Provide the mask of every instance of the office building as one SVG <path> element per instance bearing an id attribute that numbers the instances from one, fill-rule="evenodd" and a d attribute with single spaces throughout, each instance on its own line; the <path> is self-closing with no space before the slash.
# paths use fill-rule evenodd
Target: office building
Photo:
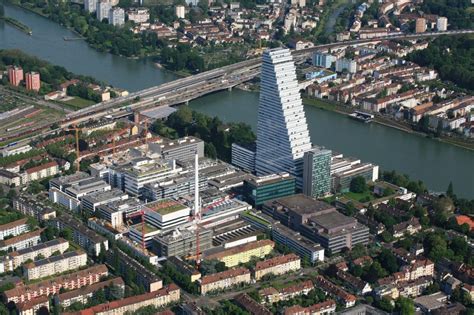
<path id="1" fill-rule="evenodd" d="M 73 175 L 65 176 L 50 180 L 49 200 L 64 206 L 69 210 L 78 211 L 80 210 L 81 202 L 82 198 L 89 194 L 97 192 L 105 192 L 111 190 L 111 186 L 104 181 L 102 179 L 90 176 L 87 174 L 79 172 Z"/>
<path id="2" fill-rule="evenodd" d="M 267 50 L 263 53 L 262 63 L 261 80 L 260 101 L 258 111 L 257 136 L 256 159 L 256 172 L 258 176 L 284 172 L 288 172 L 296 178 L 298 188 L 302 186 L 303 156 L 305 152 L 311 149 L 311 144 L 303 106 L 296 77 L 296 71 L 290 50 L 278 48 Z"/>
<path id="3" fill-rule="evenodd" d="M 104 265 L 98 265 L 72 273 L 55 277 L 51 279 L 15 287 L 15 288 L 5 291 L 3 294 L 5 298 L 6 302 L 11 302 L 18 303 L 32 300 L 42 296 L 51 296 L 59 293 L 60 289 L 71 290 L 87 286 L 99 282 L 101 278 L 108 276 L 108 268 Z"/>
<path id="4" fill-rule="evenodd" d="M 177 5 L 175 8 L 175 13 L 178 19 L 184 19 L 185 17 L 185 7 L 182 5 Z"/>
<path id="5" fill-rule="evenodd" d="M 143 209 L 145 213 L 145 221 L 155 227 L 162 230 L 166 230 L 187 223 L 190 215 L 190 208 L 185 206 L 178 202 L 170 199 L 163 199 L 163 200 L 151 202 L 146 204 Z"/>
<path id="6" fill-rule="evenodd" d="M 81 200 L 81 207 L 83 212 L 90 214 L 95 213 L 98 207 L 102 205 L 106 205 L 113 202 L 127 200 L 129 196 L 125 193 L 118 189 L 114 188 L 106 191 L 98 191 L 85 195 Z"/>
<path id="7" fill-rule="evenodd" d="M 350 249 L 357 244 L 367 244 L 369 239 L 369 229 L 365 226 L 359 223 L 354 218 L 346 216 L 340 213 L 331 205 L 300 194 L 269 201 L 265 203 L 263 207 L 263 211 L 291 229 L 298 231 L 304 236 L 317 243 L 332 253 L 337 253 L 346 248 Z"/>
<path id="8" fill-rule="evenodd" d="M 358 159 L 353 158 L 349 157 L 345 157 L 341 154 L 333 154 L 331 165 L 331 189 L 333 193 L 348 192 L 350 187 L 350 183 L 352 179 L 358 176 L 364 177 L 367 181 L 371 181 L 375 182 L 378 178 L 379 172 L 379 166 L 369 163 L 363 163 Z"/>
<path id="9" fill-rule="evenodd" d="M 422 33 L 426 31 L 426 19 L 424 18 L 417 18 L 415 24 L 415 33 Z"/>
<path id="10" fill-rule="evenodd" d="M 331 65 L 336 62 L 337 58 L 337 57 L 328 53 L 316 52 L 313 55 L 313 65 L 329 69 L 333 66 Z"/>
<path id="11" fill-rule="evenodd" d="M 108 251 L 109 244 L 107 239 L 86 226 L 82 222 L 71 215 L 67 213 L 62 213 L 61 215 L 54 219 L 48 223 L 61 231 L 68 228 L 73 232 L 73 241 L 79 245 L 92 255 L 98 256 L 102 250 Z"/>
<path id="12" fill-rule="evenodd" d="M 438 17 L 437 22 L 437 30 L 440 31 L 447 31 L 448 23 L 448 19 L 445 17 Z"/>
<path id="13" fill-rule="evenodd" d="M 40 89 L 41 85 L 40 78 L 40 74 L 36 72 L 28 72 L 30 73 L 26 73 L 25 79 L 26 87 L 27 90 L 32 90 L 38 92 Z"/>
<path id="14" fill-rule="evenodd" d="M 180 174 L 164 179 L 158 182 L 151 183 L 144 186 L 143 191 L 143 195 L 146 200 L 153 201 L 164 199 L 177 199 L 180 197 L 194 193 L 194 187 L 195 181 L 193 172 L 188 172 L 190 173 Z M 207 188 L 207 179 L 203 176 L 199 176 L 199 189 L 203 190 Z"/>
<path id="15" fill-rule="evenodd" d="M 303 193 L 308 196 L 315 198 L 323 197 L 327 195 L 331 192 L 331 164 L 332 152 L 333 151 L 321 148 L 313 148 L 312 150 L 305 152 L 304 159 L 303 184 Z"/>
<path id="16" fill-rule="evenodd" d="M 0 240 L 2 240 L 9 236 L 17 236 L 21 234 L 30 231 L 28 222 L 27 224 L 28 219 L 27 218 L 23 218 L 15 221 L 0 225 Z"/>
<path id="17" fill-rule="evenodd" d="M 104 19 L 108 19 L 109 15 L 109 11 L 110 11 L 112 7 L 109 1 L 107 0 L 98 0 L 96 4 L 96 17 L 101 23 L 103 20 Z"/>
<path id="18" fill-rule="evenodd" d="M 125 284 L 121 277 L 111 279 L 96 283 L 83 287 L 73 290 L 62 293 L 54 297 L 55 303 L 59 304 L 64 308 L 68 308 L 71 304 L 76 303 L 86 304 L 93 298 L 95 293 L 100 290 L 104 290 L 107 295 L 111 294 L 114 298 L 118 299 L 122 299 L 124 295 L 125 288 Z M 114 290 L 112 293 L 110 289 L 113 285 Z"/>
<path id="19" fill-rule="evenodd" d="M 248 269 L 244 268 L 236 268 L 217 273 L 204 276 L 199 281 L 201 295 L 205 295 L 212 291 L 221 290 L 227 289 L 237 285 L 246 284 L 250 283 L 251 279 L 251 273 Z"/>
<path id="20" fill-rule="evenodd" d="M 252 242 L 230 248 L 226 249 L 221 249 L 217 248 L 214 250 L 209 251 L 203 256 L 207 260 L 218 260 L 225 263 L 226 267 L 233 267 L 238 265 L 242 263 L 247 263 L 253 257 L 263 258 L 272 252 L 275 245 L 273 241 L 269 240 L 260 240 L 258 241 Z"/>
<path id="21" fill-rule="evenodd" d="M 300 257 L 292 253 L 290 254 L 281 256 L 277 256 L 263 261 L 258 261 L 254 269 L 254 278 L 257 282 L 263 277 L 270 274 L 275 275 L 279 275 L 288 273 L 294 271 L 301 269 L 301 261 Z"/>
<path id="22" fill-rule="evenodd" d="M 34 231 L 29 232 L 13 237 L 6 239 L 0 241 L 0 251 L 6 251 L 8 252 L 15 251 L 34 246 L 41 242 L 41 237 L 40 235 L 43 229 L 39 229 Z"/>
<path id="23" fill-rule="evenodd" d="M 149 151 L 151 152 L 160 154 L 162 159 L 167 160 L 190 161 L 194 160 L 194 157 L 197 152 L 199 158 L 204 158 L 204 141 L 198 138 L 190 136 L 185 137 L 174 140 L 163 138 L 161 138 L 158 142 L 149 144 Z"/>
<path id="24" fill-rule="evenodd" d="M 144 185 L 158 182 L 177 175 L 182 171 L 181 167 L 176 166 L 175 160 L 168 160 L 145 158 L 136 158 L 125 164 L 116 166 L 111 166 L 109 173 L 109 183 L 114 187 L 116 187 L 135 197 L 144 197 Z"/>
<path id="25" fill-rule="evenodd" d="M 72 270 L 77 269 L 83 266 L 87 265 L 87 254 L 80 250 L 75 251 L 67 252 L 66 253 L 59 255 L 31 262 L 23 266 L 24 270 L 24 274 L 29 281 L 46 277 L 52 275 L 61 273 Z"/>
<path id="26" fill-rule="evenodd" d="M 335 68 L 336 72 L 343 72 L 345 69 L 348 73 L 353 74 L 357 72 L 357 62 L 354 60 L 345 58 L 341 58 L 336 61 L 336 66 Z"/>
<path id="27" fill-rule="evenodd" d="M 84 0 L 84 9 L 89 13 L 91 13 L 96 12 L 97 6 L 97 0 Z"/>
<path id="28" fill-rule="evenodd" d="M 172 303 L 177 303 L 180 299 L 180 288 L 173 283 L 159 290 L 129 297 L 122 299 L 97 305 L 80 311 L 81 314 L 113 315 L 126 314 L 133 314 L 137 313 L 139 309 L 150 307 L 160 308 Z M 72 313 L 64 313 L 64 315 L 78 315 L 74 312 Z"/>
<path id="29" fill-rule="evenodd" d="M 235 143 L 232 143 L 231 150 L 231 163 L 235 166 L 243 170 L 251 173 L 255 172 L 255 168 L 256 148 L 255 144 L 250 146 L 249 145 L 245 146 L 239 145 Z"/>
<path id="30" fill-rule="evenodd" d="M 247 201 L 255 207 L 259 207 L 266 201 L 295 194 L 296 185 L 295 178 L 287 173 L 281 173 L 279 174 L 275 174 L 257 177 L 258 176 L 252 176 L 244 181 L 243 193 Z"/>
<path id="31" fill-rule="evenodd" d="M 176 229 L 156 236 L 154 240 L 159 256 L 170 257 L 168 256 L 185 257 L 193 257 L 196 255 L 197 247 L 196 228 L 192 226 L 185 228 L 185 227 Z M 199 247 L 201 252 L 210 249 L 212 246 L 212 237 L 213 235 L 212 230 L 199 226 Z"/>
<path id="32" fill-rule="evenodd" d="M 14 86 L 19 86 L 20 82 L 24 79 L 24 75 L 23 70 L 21 67 L 15 66 L 11 66 L 13 67 L 8 68 L 8 73 L 9 83 Z"/>
<path id="33" fill-rule="evenodd" d="M 272 224 L 271 232 L 272 230 L 272 239 L 277 243 L 287 247 L 301 257 L 311 263 L 321 262 L 324 261 L 324 249 L 318 244 L 303 236 L 298 232 L 290 229 L 279 222 L 276 222 Z"/>
<path id="34" fill-rule="evenodd" d="M 132 8 L 127 11 L 128 19 L 129 21 L 133 21 L 134 23 L 139 24 L 148 22 L 149 18 L 150 18 L 149 9 L 145 8 Z"/>
<path id="35" fill-rule="evenodd" d="M 26 248 L 10 253 L 9 256 L 13 261 L 13 268 L 16 268 L 20 266 L 28 260 L 34 260 L 40 255 L 44 258 L 50 257 L 53 253 L 58 252 L 62 255 L 69 247 L 69 243 L 66 239 L 59 238 L 39 244 L 32 247 Z"/>
<path id="36" fill-rule="evenodd" d="M 125 13 L 124 9 L 119 7 L 110 8 L 108 18 L 109 24 L 111 24 L 118 27 L 123 26 L 125 22 Z"/>

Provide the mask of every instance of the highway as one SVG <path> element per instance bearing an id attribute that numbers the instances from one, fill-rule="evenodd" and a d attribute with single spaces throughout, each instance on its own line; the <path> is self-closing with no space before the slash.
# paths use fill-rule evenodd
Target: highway
<path id="1" fill-rule="evenodd" d="M 259 75 L 259 69 L 261 62 L 260 58 L 255 58 L 213 70 L 190 76 L 132 93 L 125 97 L 121 97 L 105 102 L 99 103 L 90 107 L 68 114 L 61 125 L 65 127 L 77 123 L 110 115 L 116 115 L 118 111 L 122 111 L 126 110 L 131 111 L 155 105 L 161 106 L 166 105 L 174 105 L 187 102 L 203 95 L 221 90 L 230 88 L 243 82 L 248 81 Z M 293 51 L 293 55 L 300 58 L 307 56 L 316 51 L 336 47 L 355 46 L 363 44 L 380 42 L 384 40 L 403 39 L 407 40 L 434 37 L 445 35 L 473 34 L 474 30 L 456 30 L 458 31 L 431 32 L 416 34 L 395 34 L 382 37 L 367 39 L 352 40 L 320 45 L 305 49 Z"/>
<path id="2" fill-rule="evenodd" d="M 218 91 L 228 89 L 257 77 L 260 73 L 261 58 L 255 58 L 179 79 L 132 93 L 126 96 L 116 98 L 67 114 L 65 119 L 58 123 L 60 128 L 53 130 L 45 129 L 41 132 L 37 129 L 35 134 L 21 141 L 27 141 L 39 136 L 43 136 L 54 133 L 64 128 L 94 119 L 99 119 L 108 116 L 115 118 L 127 116 L 135 111 L 155 106 L 170 106 L 188 102 L 204 95 Z M 434 37 L 445 35 L 450 36 L 465 34 L 473 34 L 474 30 L 456 30 L 458 31 L 431 32 L 416 34 L 395 34 L 377 38 L 353 40 L 317 45 L 313 47 L 292 52 L 294 56 L 300 59 L 310 56 L 313 52 L 335 47 L 356 46 L 363 44 L 380 42 L 386 40 L 400 39 L 409 40 Z"/>

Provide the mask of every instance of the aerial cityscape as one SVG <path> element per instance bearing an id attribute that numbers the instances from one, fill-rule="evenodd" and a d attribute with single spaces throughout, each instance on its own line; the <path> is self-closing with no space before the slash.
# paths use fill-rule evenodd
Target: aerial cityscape
<path id="1" fill-rule="evenodd" d="M 0 315 L 152 315 L 272 315 L 474 315 L 474 0 L 0 0 Z"/>

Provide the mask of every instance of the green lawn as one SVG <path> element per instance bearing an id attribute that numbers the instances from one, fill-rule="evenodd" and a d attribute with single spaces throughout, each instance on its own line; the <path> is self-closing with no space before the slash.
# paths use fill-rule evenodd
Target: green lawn
<path id="1" fill-rule="evenodd" d="M 374 197 L 369 189 L 367 192 L 361 193 L 348 192 L 343 194 L 346 197 L 353 200 L 360 202 L 366 202 L 368 199 L 369 201 L 374 199 Z"/>
<path id="2" fill-rule="evenodd" d="M 61 102 L 68 105 L 72 108 L 78 110 L 76 109 L 81 109 L 92 105 L 96 103 L 95 102 L 90 100 L 87 100 L 79 97 L 75 97 L 72 99 L 67 101 Z"/>

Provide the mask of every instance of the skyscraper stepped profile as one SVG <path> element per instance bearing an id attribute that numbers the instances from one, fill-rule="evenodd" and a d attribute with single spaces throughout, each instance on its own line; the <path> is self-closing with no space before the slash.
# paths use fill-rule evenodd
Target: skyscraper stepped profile
<path id="1" fill-rule="evenodd" d="M 256 159 L 256 169 L 257 175 L 263 175 L 281 172 L 288 172 L 297 178 L 297 186 L 301 187 L 302 182 L 303 162 L 304 153 L 312 148 L 303 106 L 296 76 L 296 68 L 290 50 L 282 48 L 266 50 L 263 55 L 261 77 L 260 100 L 258 110 Z"/>

